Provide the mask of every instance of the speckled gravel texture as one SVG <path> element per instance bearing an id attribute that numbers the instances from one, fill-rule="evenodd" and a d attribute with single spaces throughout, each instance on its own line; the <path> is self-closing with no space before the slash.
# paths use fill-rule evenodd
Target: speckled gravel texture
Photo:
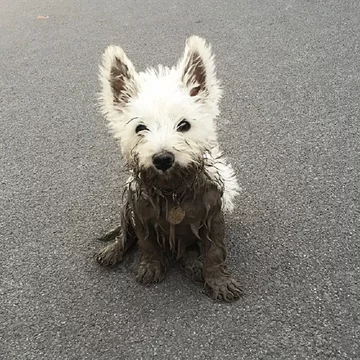
<path id="1" fill-rule="evenodd" d="M 359 232 L 360 2 L 356 0 L 285 1 L 235 0 L 224 1 L 124 0 L 95 1 L 2 0 L 0 17 L 0 359 L 277 359 L 360 359 L 360 245 Z M 164 283 L 146 288 L 134 282 L 138 255 L 132 252 L 122 266 L 109 270 L 98 267 L 91 256 L 101 245 L 95 237 L 119 222 L 122 188 L 126 175 L 115 145 L 97 108 L 98 66 L 103 49 L 110 43 L 122 45 L 139 70 L 151 65 L 175 63 L 183 50 L 185 38 L 192 34 L 204 36 L 212 43 L 225 92 L 219 124 L 219 134 L 223 147 L 236 170 L 243 189 L 234 213 L 227 217 L 228 262 L 243 284 L 246 294 L 241 300 L 231 305 L 215 303 L 205 296 L 201 286 L 192 282 L 177 268 L 171 271 Z"/>

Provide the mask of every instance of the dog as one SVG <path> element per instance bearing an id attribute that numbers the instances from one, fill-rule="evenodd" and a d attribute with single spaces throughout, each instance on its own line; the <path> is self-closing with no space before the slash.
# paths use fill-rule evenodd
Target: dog
<path id="1" fill-rule="evenodd" d="M 211 46 L 202 38 L 193 36 L 187 39 L 184 54 L 176 66 L 170 68 L 160 65 L 157 69 L 151 68 L 143 72 L 137 72 L 121 47 L 109 46 L 104 52 L 100 69 L 101 94 L 100 101 L 102 111 L 118 144 L 130 173 L 124 192 L 124 203 L 121 213 L 121 225 L 104 236 L 102 240 L 114 240 L 95 256 L 101 266 L 111 266 L 120 262 L 128 249 L 137 242 L 141 253 L 141 258 L 136 280 L 146 285 L 164 280 L 169 265 L 178 260 L 193 279 L 203 282 L 208 294 L 214 299 L 229 301 L 238 299 L 242 293 L 241 285 L 229 272 L 226 263 L 226 250 L 224 242 L 224 214 L 233 211 L 235 196 L 240 192 L 233 168 L 227 162 L 218 144 L 215 119 L 219 114 L 219 103 L 222 91 L 216 76 Z"/>

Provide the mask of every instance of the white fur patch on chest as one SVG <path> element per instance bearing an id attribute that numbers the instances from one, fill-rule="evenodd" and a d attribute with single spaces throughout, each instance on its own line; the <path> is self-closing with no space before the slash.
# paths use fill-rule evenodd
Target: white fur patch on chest
<path id="1" fill-rule="evenodd" d="M 224 212 L 232 213 L 234 207 L 234 199 L 238 194 L 241 189 L 238 184 L 235 173 L 231 165 L 227 163 L 227 162 L 222 152 L 219 147 L 215 147 L 209 152 L 205 154 L 205 168 L 209 176 L 219 188 L 222 186 L 223 193 L 222 198 L 222 208 Z"/>

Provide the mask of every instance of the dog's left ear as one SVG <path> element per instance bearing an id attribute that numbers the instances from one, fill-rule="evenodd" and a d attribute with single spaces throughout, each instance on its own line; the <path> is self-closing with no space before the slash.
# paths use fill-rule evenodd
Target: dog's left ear
<path id="1" fill-rule="evenodd" d="M 211 46 L 203 39 L 197 36 L 193 36 L 187 39 L 184 55 L 180 63 L 179 68 L 182 82 L 188 90 L 190 96 L 194 97 L 197 96 L 201 100 L 209 100 L 214 101 L 217 103 L 221 95 L 219 84 L 216 78 L 214 58 L 211 52 Z"/>

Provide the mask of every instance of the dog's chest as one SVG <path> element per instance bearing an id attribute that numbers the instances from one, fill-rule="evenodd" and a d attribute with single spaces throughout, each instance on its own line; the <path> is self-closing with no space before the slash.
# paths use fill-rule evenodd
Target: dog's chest
<path id="1" fill-rule="evenodd" d="M 196 223 L 201 224 L 205 222 L 207 217 L 212 210 L 221 206 L 221 194 L 215 186 L 208 186 L 202 190 L 195 192 L 190 190 L 180 197 L 175 194 L 173 194 L 166 196 L 155 196 L 151 197 L 146 195 L 141 196 L 138 200 L 136 206 L 136 213 L 140 218 L 153 224 L 159 224 L 164 230 L 168 230 L 171 225 L 178 225 L 177 228 L 182 228 L 186 225 L 190 225 Z"/>

